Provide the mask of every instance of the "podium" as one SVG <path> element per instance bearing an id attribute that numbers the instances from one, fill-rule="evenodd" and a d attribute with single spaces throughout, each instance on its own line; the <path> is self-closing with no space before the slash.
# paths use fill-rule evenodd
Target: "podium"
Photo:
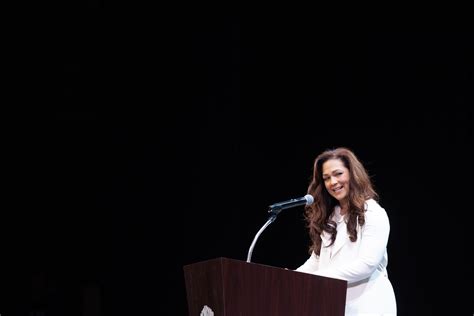
<path id="1" fill-rule="evenodd" d="M 227 316 L 312 316 L 319 315 L 330 316 L 335 315 L 344 316 L 347 285 L 347 281 L 319 276 L 271 266 L 221 257 L 183 266 L 189 315 L 194 316 L 204 315 Z"/>

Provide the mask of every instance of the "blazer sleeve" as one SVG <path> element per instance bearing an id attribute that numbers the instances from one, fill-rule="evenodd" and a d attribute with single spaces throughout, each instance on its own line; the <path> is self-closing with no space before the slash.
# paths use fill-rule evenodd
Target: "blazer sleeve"
<path id="1" fill-rule="evenodd" d="M 314 251 L 313 251 L 310 257 L 300 266 L 294 271 L 296 271 L 308 273 L 313 273 L 319 269 L 319 256 L 316 255 Z"/>
<path id="2" fill-rule="evenodd" d="M 346 280 L 350 283 L 356 282 L 367 278 L 377 269 L 378 265 L 382 262 L 385 255 L 389 236 L 390 226 L 388 216 L 383 208 L 377 205 L 369 205 L 365 214 L 365 225 L 362 227 L 360 237 L 360 246 L 358 256 L 351 262 L 335 267 L 331 267 L 319 270 L 314 274 Z"/>

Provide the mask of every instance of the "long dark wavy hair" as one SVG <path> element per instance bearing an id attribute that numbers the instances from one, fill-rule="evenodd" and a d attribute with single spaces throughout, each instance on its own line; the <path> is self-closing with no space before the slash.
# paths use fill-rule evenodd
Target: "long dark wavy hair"
<path id="1" fill-rule="evenodd" d="M 325 231 L 331 235 L 331 246 L 336 238 L 336 223 L 330 219 L 335 206 L 339 205 L 339 201 L 330 195 L 325 186 L 322 174 L 322 167 L 325 162 L 332 159 L 339 159 L 349 171 L 350 178 L 348 199 L 349 201 L 347 227 L 349 238 L 354 243 L 357 239 L 357 221 L 361 227 L 365 224 L 365 218 L 364 216 L 366 200 L 371 198 L 378 201 L 378 195 L 375 191 L 369 175 L 363 165 L 351 150 L 343 147 L 333 149 L 328 149 L 315 158 L 313 168 L 313 172 L 307 192 L 314 197 L 314 203 L 305 207 L 305 217 L 311 240 L 311 244 L 309 248 L 309 252 L 314 252 L 319 256 L 321 248 L 321 234 Z"/>

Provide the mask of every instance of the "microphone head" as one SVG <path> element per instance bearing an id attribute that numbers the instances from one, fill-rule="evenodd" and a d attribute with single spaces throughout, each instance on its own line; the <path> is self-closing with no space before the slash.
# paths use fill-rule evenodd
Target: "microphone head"
<path id="1" fill-rule="evenodd" d="M 306 205 L 309 205 L 313 203 L 314 201 L 314 199 L 312 195 L 307 194 L 307 195 L 304 196 L 304 197 L 306 200 Z"/>

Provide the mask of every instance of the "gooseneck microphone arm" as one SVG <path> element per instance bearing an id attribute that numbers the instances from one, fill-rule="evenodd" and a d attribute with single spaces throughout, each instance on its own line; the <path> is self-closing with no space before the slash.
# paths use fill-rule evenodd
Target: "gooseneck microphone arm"
<path id="1" fill-rule="evenodd" d="M 314 197 L 308 194 L 303 197 L 273 204 L 269 206 L 268 212 L 270 215 L 266 222 L 257 233 L 254 238 L 248 252 L 247 258 L 247 262 L 250 263 L 253 250 L 255 246 L 257 240 L 263 231 L 276 219 L 278 214 L 284 209 L 290 208 L 303 205 L 311 205 L 314 201 Z"/>
<path id="2" fill-rule="evenodd" d="M 257 233 L 254 238 L 248 252 L 247 258 L 247 262 L 250 263 L 253 250 L 255 246 L 257 240 L 261 233 L 277 218 L 277 216 L 276 214 L 272 214 L 268 219 L 264 225 L 262 227 Z"/>

